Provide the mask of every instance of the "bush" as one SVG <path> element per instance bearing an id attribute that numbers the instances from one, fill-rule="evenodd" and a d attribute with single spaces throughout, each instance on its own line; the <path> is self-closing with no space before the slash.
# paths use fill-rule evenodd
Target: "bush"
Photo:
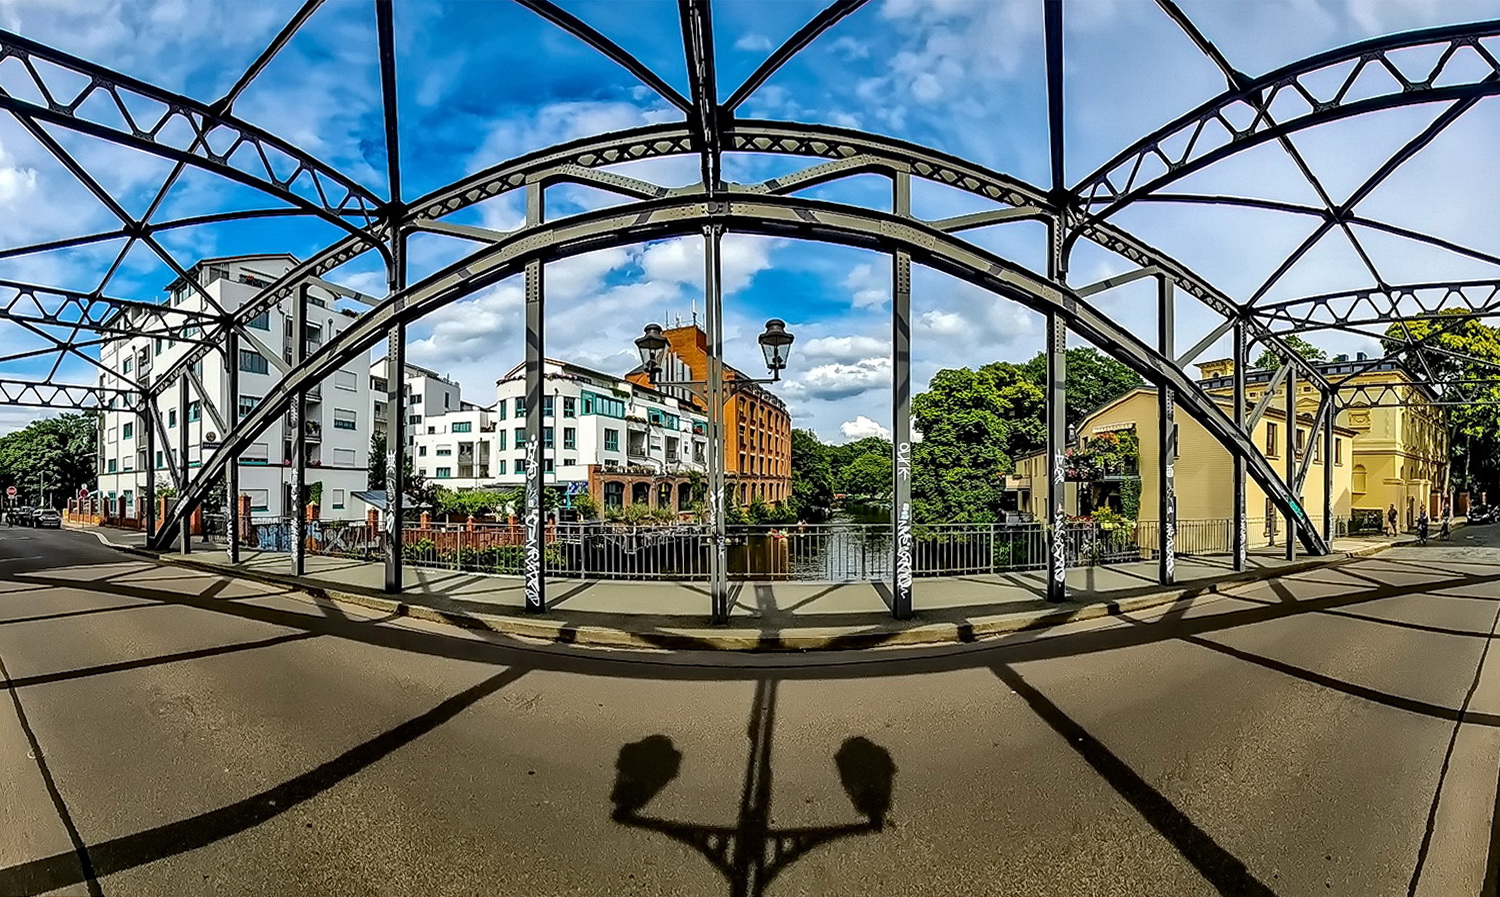
<path id="1" fill-rule="evenodd" d="M 1142 489 L 1141 479 L 1138 477 L 1125 480 L 1121 485 L 1121 515 L 1134 521 L 1139 519 L 1140 500 Z"/>

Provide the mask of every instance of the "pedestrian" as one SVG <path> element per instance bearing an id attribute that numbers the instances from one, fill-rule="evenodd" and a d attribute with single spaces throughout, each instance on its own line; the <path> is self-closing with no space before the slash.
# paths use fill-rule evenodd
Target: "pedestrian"
<path id="1" fill-rule="evenodd" d="M 1419 543 L 1425 545 L 1427 541 L 1429 526 L 1429 518 L 1426 510 L 1424 507 L 1420 512 L 1416 524 L 1417 534 Z"/>
<path id="2" fill-rule="evenodd" d="M 1451 519 L 1449 514 L 1445 511 L 1440 528 L 1440 538 L 1445 541 L 1451 540 Z"/>
<path id="3" fill-rule="evenodd" d="M 1389 507 L 1387 514 L 1388 532 L 1389 535 L 1398 535 L 1399 533 L 1397 526 L 1398 512 L 1393 502 Z"/>

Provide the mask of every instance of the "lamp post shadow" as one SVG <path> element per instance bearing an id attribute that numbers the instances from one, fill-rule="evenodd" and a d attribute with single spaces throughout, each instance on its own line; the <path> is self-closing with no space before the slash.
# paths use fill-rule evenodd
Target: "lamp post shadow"
<path id="1" fill-rule="evenodd" d="M 890 807 L 896 767 L 888 751 L 861 735 L 846 739 L 833 758 L 843 789 L 863 822 L 779 829 L 769 826 L 772 783 L 771 747 L 778 682 L 773 679 L 758 680 L 748 730 L 749 748 L 736 824 L 729 826 L 712 826 L 641 815 L 645 806 L 677 777 L 683 757 L 667 735 L 656 734 L 621 747 L 616 764 L 616 778 L 610 798 L 614 806 L 612 819 L 621 825 L 658 832 L 690 846 L 703 855 L 727 880 L 731 897 L 762 897 L 780 872 L 813 849 L 842 838 L 881 832 Z"/>

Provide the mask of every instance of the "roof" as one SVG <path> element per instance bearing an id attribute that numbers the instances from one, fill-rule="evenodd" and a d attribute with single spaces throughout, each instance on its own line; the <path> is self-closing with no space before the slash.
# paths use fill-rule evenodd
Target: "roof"
<path id="1" fill-rule="evenodd" d="M 351 492 L 353 497 L 381 511 L 387 510 L 387 490 L 362 490 Z M 403 507 L 409 509 L 417 509 L 431 506 L 418 502 L 413 496 L 407 495 L 404 501 Z"/>

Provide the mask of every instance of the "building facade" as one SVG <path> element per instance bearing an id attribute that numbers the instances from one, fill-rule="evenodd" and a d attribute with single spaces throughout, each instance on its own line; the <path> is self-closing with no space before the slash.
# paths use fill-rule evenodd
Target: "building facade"
<path id="1" fill-rule="evenodd" d="M 182 467 L 178 454 L 180 434 L 187 430 L 187 468 L 196 469 L 215 449 L 224 434 L 213 418 L 215 408 L 228 425 L 233 414 L 248 415 L 274 386 L 282 365 L 291 362 L 294 344 L 292 310 L 289 301 L 251 320 L 239 349 L 239 395 L 229 396 L 227 377 L 215 354 L 195 367 L 212 408 L 207 412 L 195 387 L 184 407 L 177 387 L 166 389 L 156 401 L 158 420 L 153 457 L 147 458 L 144 418 L 134 410 L 112 407 L 101 413 L 96 490 L 112 503 L 123 497 L 128 513 L 137 516 L 148 476 L 163 487 L 174 482 L 169 466 Z M 318 513 L 328 519 L 358 519 L 365 513 L 351 494 L 365 488 L 371 423 L 368 355 L 347 364 L 307 394 L 307 484 L 321 494 Z M 291 515 L 297 508 L 290 491 L 292 444 L 288 415 L 277 418 L 239 457 L 240 494 L 249 496 L 253 515 Z M 100 364 L 114 373 L 100 376 L 101 387 L 131 390 L 130 381 L 147 385 L 153 373 L 166 369 L 205 337 L 201 327 L 187 326 L 175 338 L 135 337 L 114 340 L 101 346 Z M 291 255 L 258 255 L 208 259 L 196 263 L 187 275 L 225 310 L 234 310 L 298 263 Z M 336 293 L 313 285 L 310 289 L 304 334 L 309 353 L 354 322 L 354 314 L 336 307 Z M 205 311 L 205 302 L 194 285 L 180 279 L 168 286 L 169 303 L 186 311 Z"/>
<path id="2" fill-rule="evenodd" d="M 1351 509 L 1384 515 L 1395 506 L 1400 524 L 1411 528 L 1423 507 L 1433 516 L 1440 515 L 1447 491 L 1450 459 L 1447 428 L 1441 407 L 1434 404 L 1430 393 L 1397 362 L 1384 361 L 1371 365 L 1361 352 L 1352 362 L 1345 355 L 1317 366 L 1324 376 L 1346 387 L 1355 387 L 1336 419 L 1337 425 L 1352 431 Z M 1215 394 L 1226 394 L 1232 387 L 1233 360 L 1225 359 L 1199 365 L 1205 389 Z M 1266 370 L 1247 372 L 1247 399 L 1253 403 L 1262 397 L 1272 374 Z M 1312 386 L 1300 385 L 1297 410 L 1316 409 L 1318 398 Z"/>
<path id="3" fill-rule="evenodd" d="M 463 409 L 460 384 L 429 369 L 408 363 L 405 367 L 405 383 L 403 387 L 403 404 L 407 427 L 406 445 L 414 446 L 414 435 L 422 430 L 428 418 Z M 371 401 L 372 434 L 384 437 L 388 426 L 388 358 L 379 358 L 369 368 Z"/>
<path id="4" fill-rule="evenodd" d="M 706 468 L 707 418 L 690 404 L 619 377 L 550 358 L 544 363 L 543 429 L 540 456 L 544 485 L 567 489 L 566 509 L 577 494 L 588 493 L 604 513 L 642 504 L 688 514 L 695 501 L 691 484 Z M 464 403 L 455 411 L 424 417 L 420 426 L 412 424 L 415 470 L 437 484 L 452 490 L 511 489 L 525 484 L 526 410 L 524 366 L 517 366 L 496 382 L 495 403 L 486 409 Z"/>
<path id="5" fill-rule="evenodd" d="M 1066 482 L 1064 506 L 1067 513 L 1080 516 L 1102 506 L 1121 511 L 1127 482 L 1139 481 L 1137 521 L 1148 525 L 1158 520 L 1160 474 L 1156 460 L 1159 456 L 1158 397 L 1154 388 L 1138 388 L 1092 412 L 1079 423 L 1076 449 L 1105 434 L 1133 433 L 1139 444 L 1139 459 L 1134 468 L 1092 483 Z M 1233 519 L 1233 456 L 1197 420 L 1178 412 L 1178 454 L 1174 469 L 1178 521 L 1227 521 Z M 1306 451 L 1311 451 L 1302 504 L 1311 519 L 1320 521 L 1323 510 L 1323 469 L 1326 462 L 1321 431 L 1314 430 L 1315 408 L 1304 413 L 1299 407 L 1296 424 L 1296 460 L 1300 465 Z M 1332 477 L 1333 515 L 1347 518 L 1350 513 L 1353 429 L 1335 426 Z M 1268 544 L 1285 528 L 1270 500 L 1253 480 L 1246 480 L 1246 509 L 1251 547 Z M 1254 443 L 1279 473 L 1285 463 L 1286 414 L 1283 407 L 1271 406 L 1257 423 L 1253 433 Z M 1041 453 L 1018 460 L 1016 489 L 1024 484 L 1030 513 L 1037 519 L 1045 518 L 1045 453 Z M 1230 404 L 1223 402 L 1226 414 L 1232 413 Z"/>
<path id="6" fill-rule="evenodd" d="M 725 383 L 730 385 L 724 407 L 724 465 L 731 493 L 741 505 L 747 505 L 758 498 L 768 504 L 787 501 L 791 496 L 791 418 L 782 400 L 761 385 L 745 382 L 752 379 L 726 363 L 724 370 Z M 708 381 L 708 343 L 706 333 L 695 324 L 663 330 L 669 346 L 662 360 L 661 379 L 665 381 Z M 662 390 L 704 412 L 707 406 L 686 387 L 666 386 Z M 642 366 L 626 374 L 627 379 L 638 385 L 650 387 L 649 375 Z"/>

